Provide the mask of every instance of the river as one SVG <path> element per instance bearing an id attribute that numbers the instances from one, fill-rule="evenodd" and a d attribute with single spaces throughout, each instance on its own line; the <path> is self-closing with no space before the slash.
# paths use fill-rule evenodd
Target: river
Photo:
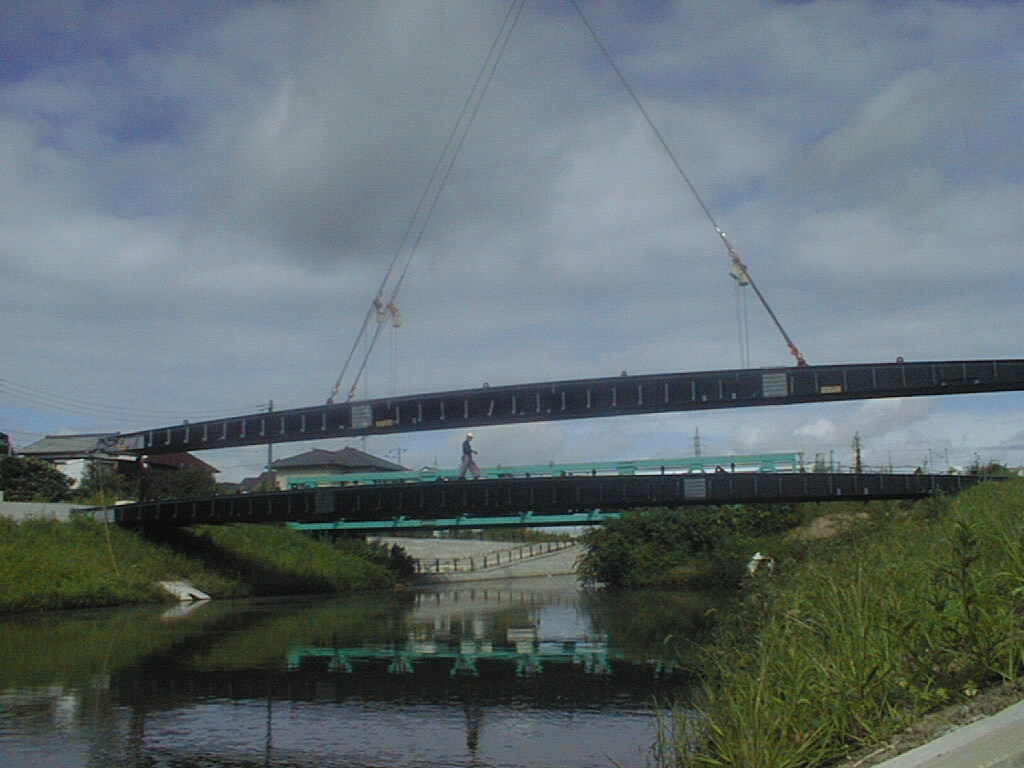
<path id="1" fill-rule="evenodd" d="M 673 639 L 700 639 L 714 601 L 708 596 L 644 592 L 610 595 L 581 591 L 571 576 L 443 585 L 343 598 L 208 602 L 182 606 L 69 612 L 0 618 L 0 766 L 7 768 L 350 768 L 366 766 L 537 767 L 648 766 L 656 733 L 655 703 L 675 698 L 685 703 L 693 681 Z"/>

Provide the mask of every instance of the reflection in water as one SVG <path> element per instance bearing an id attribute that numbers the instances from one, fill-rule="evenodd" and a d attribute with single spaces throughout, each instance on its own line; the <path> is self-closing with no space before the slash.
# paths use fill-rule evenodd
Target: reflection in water
<path id="1" fill-rule="evenodd" d="M 693 597 L 580 595 L 571 580 L 549 579 L 505 585 L 430 589 L 344 599 L 206 604 L 182 616 L 148 608 L 0 620 L 0 765 L 139 768 L 201 766 L 208 768 L 331 766 L 643 766 L 653 738 L 652 701 L 684 693 L 687 680 L 664 640 L 702 632 L 710 603 Z"/>

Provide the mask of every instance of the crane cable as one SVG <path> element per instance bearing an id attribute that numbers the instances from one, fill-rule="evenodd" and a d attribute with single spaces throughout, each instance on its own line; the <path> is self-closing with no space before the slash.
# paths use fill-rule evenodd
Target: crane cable
<path id="1" fill-rule="evenodd" d="M 749 331 L 749 327 L 746 294 L 743 290 L 745 286 L 741 275 L 734 275 L 735 281 L 736 308 L 740 364 L 740 368 L 749 368 L 750 364 Z"/>
<path id="2" fill-rule="evenodd" d="M 755 294 L 784 339 L 791 355 L 795 358 L 798 365 L 803 366 L 807 364 L 805 359 L 784 329 L 763 295 L 750 275 L 747 267 L 729 241 L 724 231 L 718 224 L 710 210 L 684 170 L 637 95 L 582 10 L 577 0 L 569 0 L 596 44 L 638 109 L 677 171 L 689 189 L 724 245 L 733 265 L 734 276 L 740 284 L 744 280 L 751 286 Z"/>
<path id="3" fill-rule="evenodd" d="M 367 332 L 371 319 L 376 315 L 379 322 L 365 349 L 362 361 L 354 375 L 346 400 L 351 401 L 384 325 L 384 321 L 390 313 L 394 327 L 400 326 L 400 317 L 396 303 L 397 296 L 424 233 L 460 152 L 525 4 L 527 0 L 512 0 L 504 18 L 428 180 L 377 292 L 370 304 L 349 354 L 327 400 L 331 405 L 340 390 L 344 378 L 359 346 Z M 421 219 L 419 229 L 408 251 L 404 265 L 386 303 L 384 297 L 386 287 L 413 232 L 416 222 Z"/>

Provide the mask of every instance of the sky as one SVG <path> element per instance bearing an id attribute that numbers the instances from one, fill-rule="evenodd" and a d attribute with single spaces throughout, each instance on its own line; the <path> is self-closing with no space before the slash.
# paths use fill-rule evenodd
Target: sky
<path id="1" fill-rule="evenodd" d="M 402 325 L 384 324 L 356 388 L 357 398 L 600 376 L 790 365 L 793 358 L 756 298 L 730 278 L 728 253 L 675 163 L 683 170 L 809 364 L 1024 357 L 1024 151 L 1024 5 L 1013 2 L 922 0 L 696 0 L 643 3 L 581 0 L 580 7 L 641 105 L 640 111 L 569 0 L 434 0 L 247 2 L 6 0 L 0 13 L 0 425 L 19 449 L 47 434 L 130 431 L 208 418 L 324 403 L 354 348 L 341 399 L 368 347 L 356 337 L 379 288 L 395 298 Z M 484 466 L 692 456 L 788 451 L 851 465 L 856 435 L 867 466 L 943 470 L 981 460 L 1024 465 L 1024 393 L 1003 393 L 711 411 L 476 429 L 478 461 Z M 441 432 L 275 446 L 274 458 L 350 445 L 413 467 L 457 465 L 461 433 Z M 259 474 L 267 459 L 266 447 L 201 453 L 228 482 Z M 518 15 L 482 98 L 473 102 L 474 85 L 509 11 Z M 458 153 L 444 147 L 461 125 Z M 474 119 L 456 123 L 468 102 Z"/>

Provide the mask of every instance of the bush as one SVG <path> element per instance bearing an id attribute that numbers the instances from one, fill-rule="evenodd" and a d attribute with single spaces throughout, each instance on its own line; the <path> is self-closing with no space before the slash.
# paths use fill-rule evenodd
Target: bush
<path id="1" fill-rule="evenodd" d="M 0 459 L 0 490 L 4 491 L 5 501 L 26 502 L 61 502 L 70 499 L 73 481 L 45 461 L 33 458 L 23 458 L 3 455 Z"/>
<path id="2" fill-rule="evenodd" d="M 75 496 L 79 500 L 95 506 L 103 506 L 112 504 L 120 499 L 135 499 L 137 495 L 137 483 L 110 465 L 99 462 L 92 461 L 87 464 Z"/>
<path id="3" fill-rule="evenodd" d="M 199 467 L 188 466 L 177 469 L 151 472 L 148 491 L 149 497 L 156 500 L 204 497 L 219 495 L 220 489 L 213 474 Z"/>
<path id="4" fill-rule="evenodd" d="M 879 742 L 932 708 L 972 695 L 983 685 L 1013 679 L 1024 672 L 1024 533 L 1021 522 L 1024 480 L 978 485 L 948 502 L 929 501 L 841 537 L 807 547 L 804 562 L 794 562 L 779 578 L 750 585 L 739 610 L 730 613 L 706 657 L 707 682 L 703 736 L 694 744 L 692 720 L 676 720 L 677 737 L 666 753 L 674 764 L 778 768 L 823 765 L 860 746 Z"/>
<path id="5" fill-rule="evenodd" d="M 583 539 L 586 549 L 580 561 L 579 574 L 584 583 L 618 587 L 664 586 L 675 584 L 714 586 L 734 585 L 743 575 L 745 564 L 759 546 L 758 539 L 789 529 L 800 521 L 801 513 L 793 505 L 747 505 L 732 507 L 693 507 L 677 510 L 655 509 L 630 512 L 586 534 Z"/>

